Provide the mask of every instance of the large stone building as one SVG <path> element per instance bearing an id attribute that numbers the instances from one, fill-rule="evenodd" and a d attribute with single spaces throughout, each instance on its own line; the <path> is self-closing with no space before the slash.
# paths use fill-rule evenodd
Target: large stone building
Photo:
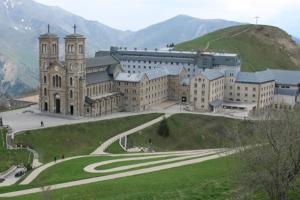
<path id="1" fill-rule="evenodd" d="M 178 101 L 182 95 L 188 95 L 188 93 L 182 89 L 181 84 L 187 77 L 188 73 L 184 67 L 180 65 L 172 67 L 158 66 L 136 73 L 129 73 L 121 66 L 118 58 L 112 55 L 104 55 L 91 58 L 85 58 L 85 40 L 84 36 L 77 34 L 74 27 L 74 33 L 65 37 L 65 61 L 59 61 L 59 39 L 57 35 L 49 32 L 40 36 L 39 41 L 40 85 L 39 93 L 40 101 L 40 109 L 44 112 L 78 116 L 97 116 L 106 115 L 114 112 L 123 111 L 139 112 L 147 109 L 151 106 L 167 100 L 174 100 Z M 186 89 L 186 85 L 182 86 Z"/>
<path id="2" fill-rule="evenodd" d="M 272 107 L 278 109 L 292 109 L 300 100 L 300 71 L 276 70 L 272 70 L 268 69 L 268 70 L 256 72 L 243 72 L 231 70 L 219 71 L 221 70 L 207 70 L 197 75 L 191 79 L 190 92 L 191 104 L 195 110 L 210 111 L 217 111 L 223 109 L 253 110 L 255 109 L 268 108 Z"/>
<path id="3" fill-rule="evenodd" d="M 251 73 L 247 72 L 240 72 L 240 60 L 236 54 L 204 52 L 192 52 L 149 50 L 128 50 L 124 48 L 113 47 L 108 51 L 97 51 L 94 58 L 85 58 L 85 36 L 76 33 L 76 28 L 74 25 L 74 33 L 65 37 L 65 58 L 63 62 L 59 60 L 59 37 L 49 31 L 39 37 L 40 88 L 39 93 L 41 111 L 51 113 L 76 116 L 101 116 L 121 111 L 138 112 L 146 110 L 152 106 L 168 100 L 179 102 L 183 100 L 195 110 L 215 112 L 224 109 L 256 109 L 274 106 L 276 108 L 290 108 L 296 105 L 299 100 L 300 72 L 295 72 L 279 70 L 269 70 Z"/>

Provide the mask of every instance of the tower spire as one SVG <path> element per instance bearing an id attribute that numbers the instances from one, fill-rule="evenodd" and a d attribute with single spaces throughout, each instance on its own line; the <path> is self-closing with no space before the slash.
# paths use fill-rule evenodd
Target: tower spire
<path id="1" fill-rule="evenodd" d="M 48 24 L 48 33 L 50 33 L 50 24 Z"/>
<path id="2" fill-rule="evenodd" d="M 75 23 L 73 27 L 74 29 L 74 34 L 76 34 L 76 28 L 77 28 Z"/>

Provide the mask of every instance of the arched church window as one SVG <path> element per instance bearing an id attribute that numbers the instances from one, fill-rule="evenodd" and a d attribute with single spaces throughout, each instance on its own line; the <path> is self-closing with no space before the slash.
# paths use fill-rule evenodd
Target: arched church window
<path id="1" fill-rule="evenodd" d="M 44 83 L 48 82 L 47 81 L 47 79 L 45 75 L 44 77 Z"/>
<path id="2" fill-rule="evenodd" d="M 55 78 L 55 87 L 58 87 L 59 83 L 58 85 L 58 75 L 56 75 Z"/>
<path id="3" fill-rule="evenodd" d="M 71 76 L 70 78 L 70 86 L 74 85 L 73 84 L 73 80 Z"/>
<path id="4" fill-rule="evenodd" d="M 44 88 L 44 96 L 47 96 L 47 90 L 48 89 Z"/>
<path id="5" fill-rule="evenodd" d="M 53 76 L 52 80 L 53 78 L 52 82 L 53 80 L 53 87 L 55 87 L 55 81 L 56 83 L 55 76 Z"/>
<path id="6" fill-rule="evenodd" d="M 73 98 L 73 92 L 74 91 L 70 90 L 70 98 Z"/>
<path id="7" fill-rule="evenodd" d="M 42 44 L 42 53 L 45 54 L 47 53 L 47 44 Z"/>
<path id="8" fill-rule="evenodd" d="M 60 89 L 61 87 L 61 77 L 59 77 L 59 82 L 58 83 Z"/>
<path id="9" fill-rule="evenodd" d="M 57 51 L 57 45 L 55 44 L 52 45 L 53 53 L 56 53 Z"/>
<path id="10" fill-rule="evenodd" d="M 81 43 L 79 46 L 79 53 L 82 54 L 83 54 L 84 50 L 83 52 L 83 45 Z"/>

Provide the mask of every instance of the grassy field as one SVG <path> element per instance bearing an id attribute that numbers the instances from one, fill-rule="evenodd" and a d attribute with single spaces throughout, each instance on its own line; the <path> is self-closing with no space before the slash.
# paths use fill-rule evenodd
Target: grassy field
<path id="1" fill-rule="evenodd" d="M 175 46 L 176 50 L 192 50 L 205 49 L 209 41 L 209 46 L 207 51 L 212 51 L 233 53 L 237 53 L 241 59 L 242 67 L 242 71 L 256 71 L 263 70 L 267 68 L 276 68 L 298 70 L 300 69 L 300 48 L 295 44 L 287 33 L 276 27 L 267 26 L 246 25 L 231 27 L 213 32 L 199 38 Z"/>
<path id="2" fill-rule="evenodd" d="M 232 183 L 228 177 L 230 177 L 228 169 L 230 162 L 227 162 L 226 159 L 219 159 L 194 165 L 176 168 L 159 172 L 135 176 L 108 181 L 102 182 L 49 192 L 51 199 L 62 199 L 66 200 L 83 199 L 131 199 L 204 199 L 208 200 L 213 199 L 226 199 L 226 197 L 230 197 L 231 191 Z M 15 200 L 28 200 L 41 199 L 43 194 L 34 194 L 21 197 L 14 197 Z"/>
<path id="3" fill-rule="evenodd" d="M 47 185 L 62 183 L 95 177 L 103 176 L 132 170 L 132 169 L 113 172 L 105 173 L 88 173 L 83 170 L 87 165 L 99 162 L 110 160 L 120 159 L 134 157 L 141 157 L 139 156 L 125 156 L 127 157 L 121 156 L 89 156 L 91 157 L 78 158 L 57 164 L 49 168 L 41 173 L 33 182 L 28 185 L 16 185 L 8 187 L 0 187 L 0 193 L 15 191 L 25 189 L 37 187 L 41 187 Z M 124 166 L 141 163 L 155 161 L 168 159 L 177 157 L 172 155 L 167 157 L 161 158 L 153 158 L 147 159 L 148 156 L 143 156 L 146 158 L 142 160 L 136 160 L 117 162 L 98 167 L 97 169 L 100 170 L 109 169 L 117 167 Z M 144 167 L 140 167 L 134 168 L 134 170 L 139 169 L 156 166 L 161 164 L 153 164 Z M 175 161 L 173 161 L 166 163 L 171 163 Z"/>
<path id="4" fill-rule="evenodd" d="M 96 183 L 53 191 L 46 193 L 49 199 L 64 200 L 77 200 L 81 199 L 88 200 L 96 199 L 107 200 L 115 200 L 119 199 L 126 200 L 154 200 L 162 199 L 166 200 L 170 199 L 201 200 L 219 200 L 232 199 L 236 186 L 233 178 L 234 174 L 234 161 L 230 156 L 229 158 L 225 158 L 208 161 L 202 163 L 181 167 L 171 169 L 158 172 L 134 176 Z M 45 193 L 39 193 L 20 197 L 8 198 L 5 199 L 24 200 L 34 200 L 43 199 Z M 297 190 L 289 194 L 288 200 L 297 200 L 300 198 L 299 191 Z M 266 199 L 263 194 L 254 199 L 261 200 Z"/>
<path id="5" fill-rule="evenodd" d="M 117 154 L 121 153 L 125 153 L 125 152 L 122 148 L 119 143 L 119 141 L 117 141 L 115 142 L 109 146 L 106 150 L 106 152 L 111 153 Z"/>
<path id="6" fill-rule="evenodd" d="M 24 164 L 31 163 L 32 159 L 32 157 L 28 151 L 26 150 L 7 150 L 6 147 L 6 139 L 5 141 L 6 135 L 6 130 L 0 128 L 0 168 L 0 172 L 2 172 L 8 169 L 13 165 Z"/>
<path id="7" fill-rule="evenodd" d="M 162 114 L 155 113 L 153 114 L 147 114 L 115 119 L 86 123 L 70 125 L 67 125 L 49 128 L 37 130 L 29 131 L 15 137 L 15 142 L 16 144 L 20 143 L 31 146 L 34 149 L 39 153 L 41 162 L 48 162 L 53 160 L 55 156 L 59 158 L 63 155 L 66 157 L 89 154 L 105 141 L 116 134 L 121 133 L 156 118 Z"/>
<path id="8" fill-rule="evenodd" d="M 147 147 L 152 146 L 155 151 L 163 151 L 186 150 L 190 150 L 208 148 L 216 148 L 227 147 L 231 145 L 231 138 L 229 135 L 230 130 L 234 124 L 242 124 L 244 121 L 221 117 L 207 116 L 203 115 L 191 114 L 176 114 L 167 119 L 167 123 L 171 134 L 167 137 L 163 137 L 158 134 L 158 124 L 154 125 L 128 137 L 128 143 L 130 147 Z M 244 125 L 243 130 L 240 134 L 244 136 L 251 132 Z M 151 139 L 152 143 L 150 146 L 149 139 Z"/>

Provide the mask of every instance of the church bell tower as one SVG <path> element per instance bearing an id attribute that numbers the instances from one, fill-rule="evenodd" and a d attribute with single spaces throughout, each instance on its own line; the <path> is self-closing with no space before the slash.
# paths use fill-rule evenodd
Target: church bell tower
<path id="1" fill-rule="evenodd" d="M 75 33 L 65 36 L 65 66 L 67 71 L 66 76 L 67 84 L 66 82 L 67 103 L 68 109 L 67 107 L 68 112 L 66 112 L 70 115 L 78 116 L 82 116 L 84 112 L 85 92 L 85 79 L 86 75 L 85 68 L 85 38 L 83 35 L 77 34 L 77 28 L 75 24 L 73 28 Z"/>
<path id="2" fill-rule="evenodd" d="M 48 73 L 48 67 L 49 67 L 51 63 L 58 62 L 59 58 L 59 39 L 57 35 L 52 33 L 50 33 L 50 25 L 48 25 L 48 29 L 47 33 L 40 35 L 39 40 L 39 79 L 40 83 L 39 92 L 39 102 L 40 110 L 45 112 L 49 112 L 49 93 L 50 77 Z"/>

